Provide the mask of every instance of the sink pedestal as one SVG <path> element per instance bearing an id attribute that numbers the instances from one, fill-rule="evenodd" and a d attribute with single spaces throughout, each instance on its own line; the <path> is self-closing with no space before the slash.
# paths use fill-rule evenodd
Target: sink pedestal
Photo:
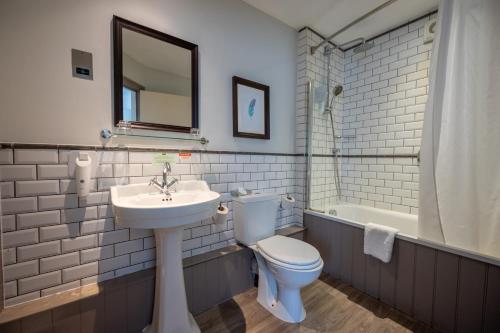
<path id="1" fill-rule="evenodd" d="M 201 331 L 188 310 L 185 288 L 182 260 L 182 240 L 184 227 L 214 216 L 217 212 L 217 204 L 221 194 L 211 191 L 206 181 L 196 180 L 188 180 L 175 183 L 175 191 L 170 192 L 170 197 L 167 201 L 165 195 L 154 186 L 147 183 L 112 186 L 110 190 L 116 224 L 122 227 L 141 229 L 154 229 L 155 233 L 157 258 L 154 313 L 152 324 L 144 329 L 144 333 L 197 333 Z"/>
<path id="2" fill-rule="evenodd" d="M 192 315 L 189 313 L 187 304 L 183 271 L 182 258 L 182 249 L 183 227 L 178 228 L 169 228 L 155 229 L 156 249 L 157 256 L 156 263 L 156 273 L 155 296 L 153 319 L 153 323 L 142 331 L 148 333 L 199 333 L 200 330 Z"/>

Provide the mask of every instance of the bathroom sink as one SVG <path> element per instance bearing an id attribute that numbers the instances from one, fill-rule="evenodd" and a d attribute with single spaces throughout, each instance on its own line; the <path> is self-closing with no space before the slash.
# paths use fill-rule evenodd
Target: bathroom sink
<path id="1" fill-rule="evenodd" d="M 207 219 L 215 215 L 220 194 L 210 190 L 206 182 L 193 180 L 194 181 L 180 181 L 170 188 L 169 194 L 162 193 L 155 185 L 145 184 L 135 184 L 111 187 L 111 198 L 116 222 L 119 226 L 141 229 L 154 229 L 156 245 L 156 272 L 155 301 L 153 317 L 153 322 L 142 331 L 146 333 L 170 333 L 185 332 L 197 333 L 201 331 L 188 310 L 185 289 L 182 261 L 182 250 L 183 230 L 185 226 Z"/>
<path id="2" fill-rule="evenodd" d="M 194 181 L 180 181 L 175 186 L 175 191 L 170 191 L 170 199 L 166 195 L 162 193 L 154 186 L 146 183 L 142 184 L 135 184 L 120 186 L 115 186 L 111 188 L 111 197 L 113 209 L 117 224 L 126 227 L 141 229 L 169 228 L 182 226 L 198 222 L 215 215 L 220 194 L 216 192 L 211 191 L 205 181 Z"/>

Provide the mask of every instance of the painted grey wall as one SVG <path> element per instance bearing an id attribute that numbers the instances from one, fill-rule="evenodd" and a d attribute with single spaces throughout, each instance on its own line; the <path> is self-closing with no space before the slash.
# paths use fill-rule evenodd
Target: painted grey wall
<path id="1" fill-rule="evenodd" d="M 227 0 L 147 0 L 143 1 L 127 0 L 42 0 L 38 1 L 20 0 L 0 2 L 0 38 L 2 45 L 0 56 L 0 70 L 4 84 L 0 92 L 2 111 L 0 115 L 0 141 L 29 143 L 34 142 L 66 144 L 100 144 L 98 133 L 101 129 L 112 125 L 112 68 L 111 19 L 116 15 L 192 42 L 199 45 L 200 87 L 200 125 L 202 134 L 211 140 L 210 149 L 216 149 L 290 153 L 294 151 L 295 128 L 294 124 L 296 63 L 295 59 L 296 33 L 293 29 L 241 1 Z M 270 85 L 271 140 L 234 139 L 232 135 L 232 113 L 231 78 L 233 74 Z M 72 48 L 93 52 L 94 82 L 72 78 L 70 53 Z M 142 143 L 151 145 L 152 140 Z"/>

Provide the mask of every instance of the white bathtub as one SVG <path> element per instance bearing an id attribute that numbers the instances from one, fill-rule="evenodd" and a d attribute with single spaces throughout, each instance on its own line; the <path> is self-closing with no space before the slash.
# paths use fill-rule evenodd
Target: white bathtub
<path id="1" fill-rule="evenodd" d="M 333 218 L 340 219 L 346 222 L 357 224 L 375 223 L 391 227 L 398 229 L 400 234 L 414 238 L 417 238 L 418 232 L 417 226 L 418 218 L 416 215 L 408 214 L 366 206 L 351 204 L 340 204 L 331 207 L 324 213 L 333 217 Z"/>
<path id="2" fill-rule="evenodd" d="M 329 207 L 325 211 L 309 210 L 305 210 L 305 213 L 325 218 L 337 222 L 364 229 L 364 225 L 368 223 L 374 223 L 392 227 L 398 229 L 399 232 L 396 237 L 408 241 L 451 253 L 492 264 L 500 266 L 500 258 L 469 250 L 431 241 L 418 237 L 418 215 L 408 214 L 360 205 L 343 203 Z"/>

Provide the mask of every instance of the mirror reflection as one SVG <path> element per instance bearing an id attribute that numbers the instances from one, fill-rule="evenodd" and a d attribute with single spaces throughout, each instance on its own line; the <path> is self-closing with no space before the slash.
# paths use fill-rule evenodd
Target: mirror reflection
<path id="1" fill-rule="evenodd" d="M 115 109 L 115 125 L 122 121 L 130 122 L 132 128 L 136 128 L 184 132 L 189 133 L 191 128 L 198 128 L 198 90 L 197 45 L 164 33 L 115 16 L 113 20 L 114 31 Z"/>
<path id="2" fill-rule="evenodd" d="M 167 124 L 178 126 L 191 127 L 191 51 L 186 49 L 127 29 L 123 29 L 123 120 Z"/>

